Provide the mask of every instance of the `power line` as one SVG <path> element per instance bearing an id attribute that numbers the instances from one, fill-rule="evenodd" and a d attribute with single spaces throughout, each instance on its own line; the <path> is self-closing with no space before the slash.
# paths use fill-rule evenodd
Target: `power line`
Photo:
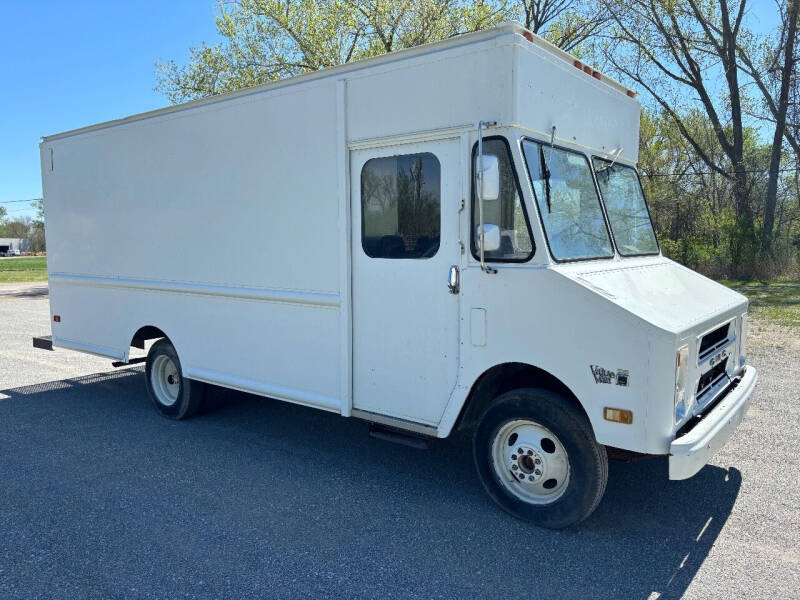
<path id="1" fill-rule="evenodd" d="M 32 199 L 26 199 L 14 200 L 0 201 L 0 204 L 8 204 L 15 203 L 30 202 L 28 203 L 35 202 L 41 200 L 41 198 L 36 198 Z"/>

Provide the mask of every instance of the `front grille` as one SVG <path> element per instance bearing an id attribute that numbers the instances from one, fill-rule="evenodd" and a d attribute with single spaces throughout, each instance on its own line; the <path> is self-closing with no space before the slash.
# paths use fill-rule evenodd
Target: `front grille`
<path id="1" fill-rule="evenodd" d="M 729 335 L 729 329 L 732 323 L 726 323 L 726 324 L 705 335 L 701 340 L 698 356 L 701 361 L 721 346 L 723 346 L 728 339 Z"/>
<path id="2" fill-rule="evenodd" d="M 701 376 L 698 383 L 696 391 L 696 397 L 698 398 L 717 383 L 720 379 L 725 377 L 728 359 L 720 362 L 715 366 Z"/>
<path id="3" fill-rule="evenodd" d="M 737 377 L 731 381 L 732 382 L 706 406 L 704 408 L 703 412 L 687 420 L 681 428 L 676 433 L 676 438 L 683 436 L 690 431 L 696 426 L 726 397 L 737 387 L 741 380 L 741 377 Z"/>

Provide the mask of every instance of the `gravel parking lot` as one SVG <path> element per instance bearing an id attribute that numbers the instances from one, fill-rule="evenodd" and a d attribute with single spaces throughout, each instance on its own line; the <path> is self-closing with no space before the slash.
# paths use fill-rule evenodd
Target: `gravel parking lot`
<path id="1" fill-rule="evenodd" d="M 800 330 L 754 325 L 751 359 L 762 375 L 753 407 L 731 443 L 696 478 L 670 483 L 665 459 L 612 464 L 607 493 L 597 512 L 579 527 L 559 532 L 537 529 L 504 514 L 485 495 L 473 469 L 469 439 L 464 434 L 421 451 L 369 439 L 365 422 L 214 388 L 213 409 L 189 421 L 175 423 L 159 417 L 148 404 L 141 367 L 116 370 L 106 360 L 61 350 L 50 353 L 31 348 L 31 336 L 50 332 L 46 288 L 27 285 L 0 291 L 0 598 L 583 598 L 800 598 L 800 392 Z"/>

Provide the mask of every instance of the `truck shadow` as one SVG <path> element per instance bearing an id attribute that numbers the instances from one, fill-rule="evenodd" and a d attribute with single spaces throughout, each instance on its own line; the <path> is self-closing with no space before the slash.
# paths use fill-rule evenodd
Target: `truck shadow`
<path id="1" fill-rule="evenodd" d="M 730 516 L 742 483 L 740 471 L 708 466 L 690 481 L 668 482 L 666 460 L 656 459 L 627 464 L 612 462 L 607 494 L 597 511 L 582 525 L 563 531 L 546 531 L 519 521 L 499 511 L 484 493 L 473 469 L 469 436 L 461 434 L 421 451 L 367 438 L 367 424 L 310 409 L 210 387 L 210 410 L 186 422 L 174 423 L 155 415 L 145 394 L 141 367 L 0 392 L 0 473 L 7 486 L 0 496 L 8 519 L 0 519 L 0 537 L 8 541 L 9 572 L 23 569 L 26 555 L 53 565 L 52 586 L 72 579 L 75 565 L 65 560 L 77 535 L 51 535 L 52 531 L 76 532 L 99 546 L 104 560 L 80 566 L 85 580 L 116 579 L 123 590 L 134 578 L 142 595 L 158 590 L 164 595 L 249 597 L 277 589 L 292 590 L 292 597 L 506 597 L 681 598 Z M 179 560 L 193 566 L 181 576 L 163 567 Z M 45 529 L 36 512 L 47 514 Z"/>
<path id="2" fill-rule="evenodd" d="M 19 298 L 46 298 L 49 294 L 49 288 L 47 282 L 35 285 L 28 284 L 26 285 L 20 285 L 0 286 L 0 299 Z"/>

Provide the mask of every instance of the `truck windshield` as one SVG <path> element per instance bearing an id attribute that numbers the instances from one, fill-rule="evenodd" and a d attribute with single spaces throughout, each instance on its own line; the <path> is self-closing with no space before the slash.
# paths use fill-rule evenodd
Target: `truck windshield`
<path id="1" fill-rule="evenodd" d="M 613 250 L 587 157 L 581 154 L 524 139 L 523 149 L 532 185 L 550 250 L 556 260 L 574 260 L 613 257 Z"/>
<path id="2" fill-rule="evenodd" d="M 598 157 L 593 157 L 593 163 L 600 191 L 619 253 L 623 256 L 657 254 L 659 250 L 640 182 L 636 171 L 631 167 L 615 163 Z"/>

